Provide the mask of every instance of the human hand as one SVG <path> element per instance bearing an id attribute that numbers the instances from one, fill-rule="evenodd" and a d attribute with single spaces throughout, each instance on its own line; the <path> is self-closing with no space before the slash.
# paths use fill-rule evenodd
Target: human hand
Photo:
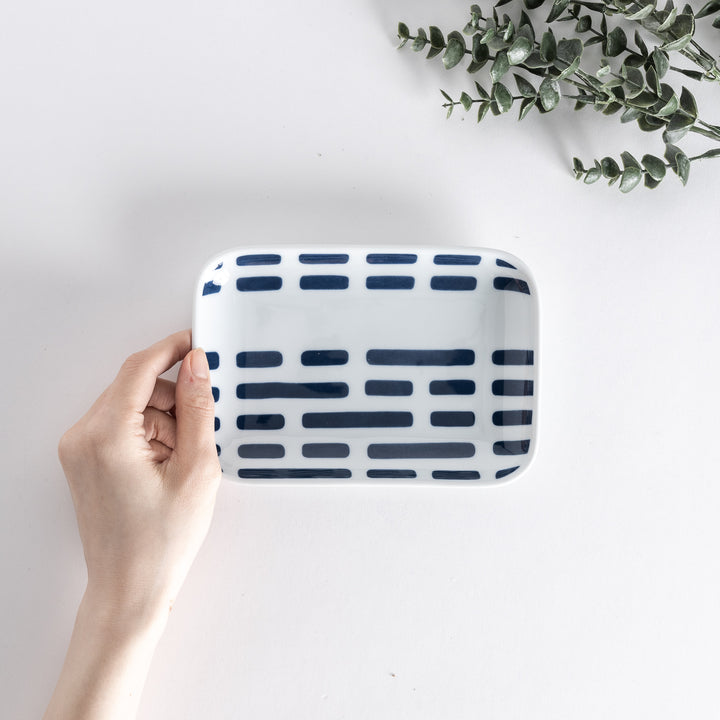
<path id="1" fill-rule="evenodd" d="M 206 355 L 201 349 L 191 350 L 191 333 L 186 329 L 128 357 L 112 384 L 105 390 L 83 418 L 64 434 L 57 450 L 72 494 L 88 572 L 88 586 L 85 599 L 116 617 L 140 624 L 165 620 L 192 563 L 209 530 L 221 474 L 214 441 L 214 407 Z M 182 360 L 176 383 L 157 377 Z"/>

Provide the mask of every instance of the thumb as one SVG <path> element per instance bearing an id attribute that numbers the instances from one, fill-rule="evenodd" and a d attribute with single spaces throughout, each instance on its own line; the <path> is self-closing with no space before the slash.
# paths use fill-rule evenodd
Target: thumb
<path id="1" fill-rule="evenodd" d="M 179 370 L 176 386 L 176 400 L 175 404 L 176 430 L 175 450 L 181 460 L 193 462 L 211 457 L 216 458 L 214 438 L 214 406 L 207 358 L 203 348 L 195 348 L 186 355 Z"/>

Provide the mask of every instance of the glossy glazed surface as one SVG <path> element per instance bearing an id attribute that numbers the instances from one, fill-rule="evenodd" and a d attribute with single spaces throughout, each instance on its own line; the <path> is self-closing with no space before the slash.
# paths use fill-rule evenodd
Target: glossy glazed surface
<path id="1" fill-rule="evenodd" d="M 520 260 L 504 252 L 479 248 L 297 247 L 234 248 L 212 259 L 202 271 L 196 288 L 193 341 L 208 353 L 216 403 L 216 440 L 224 473 L 239 480 L 267 482 L 373 482 L 496 483 L 511 479 L 528 466 L 535 448 L 537 411 L 537 293 L 531 276 Z"/>

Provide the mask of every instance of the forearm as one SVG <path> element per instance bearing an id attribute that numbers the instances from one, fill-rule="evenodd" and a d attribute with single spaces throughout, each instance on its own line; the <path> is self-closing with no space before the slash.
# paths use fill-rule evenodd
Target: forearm
<path id="1" fill-rule="evenodd" d="M 55 690 L 43 720 L 129 720 L 135 717 L 143 687 L 155 649 L 166 625 L 168 609 L 157 606 L 140 608 L 127 606 L 123 603 L 111 603 L 102 599 L 99 594 L 88 589 L 81 602 L 64 664 Z"/>
<path id="2" fill-rule="evenodd" d="M 207 359 L 202 349 L 192 350 L 189 330 L 172 335 L 141 352 L 129 356 L 115 379 L 84 416 L 61 437 L 58 453 L 73 499 L 88 572 L 88 587 L 81 603 L 61 674 L 45 715 L 45 720 L 132 720 L 136 713 L 154 651 L 167 623 L 169 611 L 210 526 L 221 474 L 214 438 L 214 403 Z M 159 377 L 182 359 L 176 384 Z"/>

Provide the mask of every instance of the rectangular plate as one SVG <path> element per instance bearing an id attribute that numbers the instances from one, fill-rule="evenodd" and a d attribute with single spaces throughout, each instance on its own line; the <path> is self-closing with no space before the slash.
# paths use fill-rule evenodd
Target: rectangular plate
<path id="1" fill-rule="evenodd" d="M 224 473 L 241 481 L 281 482 L 493 484 L 514 478 L 529 465 L 536 443 L 538 307 L 534 282 L 523 262 L 505 252 L 478 248 L 286 246 L 238 247 L 213 258 L 202 270 L 194 297 L 193 344 L 205 348 L 210 363 L 216 414 L 216 443 Z"/>

